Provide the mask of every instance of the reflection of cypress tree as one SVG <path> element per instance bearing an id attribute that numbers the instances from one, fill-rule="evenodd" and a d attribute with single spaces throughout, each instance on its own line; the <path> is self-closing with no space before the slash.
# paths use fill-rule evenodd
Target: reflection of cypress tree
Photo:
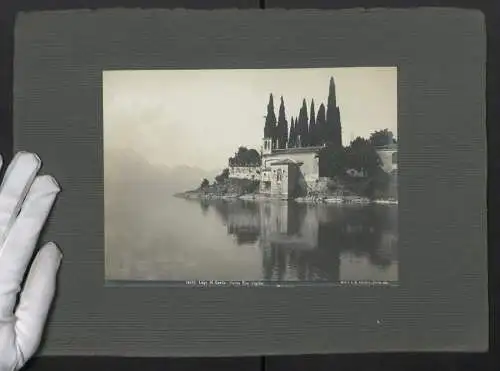
<path id="1" fill-rule="evenodd" d="M 320 222 L 318 226 L 318 249 L 331 249 L 339 251 L 342 247 L 343 242 L 342 237 L 343 232 L 341 223 L 331 223 L 333 222 L 324 223 Z"/>
<path id="2" fill-rule="evenodd" d="M 391 243 L 391 233 L 397 240 L 397 232 L 394 220 L 397 216 L 397 209 L 392 213 L 390 208 L 371 206 L 340 209 L 327 206 L 323 208 L 319 206 L 318 218 L 307 219 L 310 206 L 303 204 L 290 203 L 287 207 L 287 229 L 288 235 L 298 236 L 305 223 L 318 223 L 317 248 L 310 250 L 294 249 L 293 244 L 286 246 L 274 243 L 270 246 L 264 243 L 262 253 L 262 272 L 265 280 L 283 280 L 289 273 L 302 280 L 322 280 L 337 281 L 339 277 L 340 252 L 349 252 L 357 256 L 362 256 L 368 258 L 371 264 L 381 267 L 385 267 L 391 264 L 397 257 L 393 255 L 390 245 L 381 245 Z M 237 243 L 242 244 L 255 243 L 267 235 L 262 229 L 260 217 L 265 214 L 265 210 L 271 212 L 270 208 L 281 206 L 253 202 L 237 201 L 229 202 L 216 200 L 210 201 L 200 201 L 202 210 L 213 207 L 223 223 L 227 225 L 228 233 L 235 236 Z M 279 211 L 271 215 L 282 215 Z M 245 225 L 248 218 L 249 224 Z M 390 238 L 385 238 L 384 233 Z"/>
<path id="3" fill-rule="evenodd" d="M 368 256 L 379 253 L 377 251 L 380 245 L 383 229 L 379 217 L 375 208 L 367 207 L 357 210 L 352 210 L 348 217 L 342 223 L 342 237 L 344 245 L 344 249 L 350 251 L 354 254 L 360 256 Z"/>
<path id="4" fill-rule="evenodd" d="M 297 275 L 299 280 L 304 281 L 309 281 L 311 277 L 308 277 L 308 268 L 307 270 L 308 265 L 306 261 L 299 255 L 301 254 L 296 254 L 294 261 L 295 261 L 295 265 L 297 268 Z"/>
<path id="5" fill-rule="evenodd" d="M 383 255 L 378 251 L 373 251 L 375 252 L 370 252 L 368 256 L 370 263 L 376 266 L 381 268 L 385 268 L 389 267 L 392 263 L 392 260 L 388 257 Z"/>
<path id="6" fill-rule="evenodd" d="M 340 268 L 340 251 L 332 249 L 328 250 L 325 249 L 321 250 L 296 252 L 296 255 L 293 260 L 297 275 L 300 280 L 313 281 L 320 279 L 325 281 L 336 282 L 339 280 Z"/>
<path id="7" fill-rule="evenodd" d="M 297 235 L 299 232 L 303 219 L 303 217 L 301 221 L 300 214 L 300 209 L 293 207 L 293 211 L 292 209 L 288 214 L 288 226 L 287 234 L 290 235 Z"/>
<path id="8" fill-rule="evenodd" d="M 285 279 L 287 268 L 286 253 L 285 249 L 281 248 L 280 247 L 273 244 L 271 247 L 274 250 L 275 254 L 275 261 L 274 259 L 275 267 L 275 271 L 277 275 L 276 279 L 279 281 L 283 281 Z"/>
<path id="9" fill-rule="evenodd" d="M 309 262 L 307 259 L 307 255 L 302 252 L 295 250 L 290 250 L 288 254 L 288 261 L 290 266 L 294 268 L 298 280 L 303 281 L 310 281 L 312 277 L 309 277 L 309 272 L 308 268 L 309 266 Z"/>
<path id="10" fill-rule="evenodd" d="M 329 250 L 320 250 L 320 252 L 315 254 L 311 256 L 311 260 L 310 265 L 314 267 L 315 271 L 320 273 L 323 280 L 334 282 L 338 282 L 340 278 L 340 250 L 331 249 Z"/>
<path id="11" fill-rule="evenodd" d="M 274 249 L 267 249 L 263 251 L 263 270 L 264 280 L 271 280 L 273 279 L 274 259 Z"/>

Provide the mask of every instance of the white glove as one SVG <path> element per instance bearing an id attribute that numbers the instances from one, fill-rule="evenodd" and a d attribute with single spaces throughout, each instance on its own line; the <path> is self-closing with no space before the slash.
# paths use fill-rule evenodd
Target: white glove
<path id="1" fill-rule="evenodd" d="M 62 255 L 54 243 L 49 243 L 39 250 L 30 267 L 29 265 L 41 230 L 60 190 L 55 180 L 50 176 L 36 176 L 42 163 L 35 154 L 20 152 L 14 158 L 7 170 L 0 191 L 0 371 L 15 371 L 20 369 L 38 348 L 48 312 L 55 292 L 56 276 Z M 30 270 L 23 285 L 23 279 L 29 266 Z"/>

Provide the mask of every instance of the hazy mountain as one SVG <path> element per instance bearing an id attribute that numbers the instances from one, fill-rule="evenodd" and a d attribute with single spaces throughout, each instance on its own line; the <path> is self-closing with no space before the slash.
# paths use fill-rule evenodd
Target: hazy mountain
<path id="1" fill-rule="evenodd" d="M 217 174 L 223 169 L 219 170 L 208 171 L 197 167 L 183 166 L 176 166 L 178 167 L 170 168 L 165 171 L 165 175 L 169 178 L 168 184 L 173 188 L 178 188 L 173 191 L 178 192 L 194 189 L 200 185 L 202 180 L 205 178 L 212 182 Z"/>
<path id="2" fill-rule="evenodd" d="M 161 165 L 154 165 L 145 160 L 141 155 L 130 151 L 110 151 L 105 154 L 105 180 L 107 189 L 123 194 L 132 191 L 141 191 L 171 193 L 181 192 L 197 188 L 200 184 L 204 177 L 213 182 L 216 175 L 220 173 L 222 169 L 208 171 L 197 167 L 187 166 L 180 166 L 172 167 Z"/>

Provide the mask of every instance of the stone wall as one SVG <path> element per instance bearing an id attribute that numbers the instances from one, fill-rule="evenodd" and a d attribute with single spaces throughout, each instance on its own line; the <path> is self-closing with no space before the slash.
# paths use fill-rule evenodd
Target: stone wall
<path id="1" fill-rule="evenodd" d="M 238 179 L 256 180 L 260 180 L 260 167 L 229 167 L 229 178 Z"/>

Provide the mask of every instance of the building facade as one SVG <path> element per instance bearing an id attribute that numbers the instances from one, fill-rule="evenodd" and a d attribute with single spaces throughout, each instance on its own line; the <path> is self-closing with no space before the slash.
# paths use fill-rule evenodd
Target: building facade
<path id="1" fill-rule="evenodd" d="M 260 169 L 262 169 L 258 166 L 229 166 L 229 177 L 232 178 L 240 179 L 255 180 L 260 180 Z"/>
<path id="2" fill-rule="evenodd" d="M 261 177 L 260 192 L 274 196 L 285 198 L 285 199 L 305 195 L 307 191 L 319 178 L 319 162 L 318 153 L 324 147 L 299 147 L 280 149 L 272 148 L 272 142 L 270 138 L 264 138 L 261 155 Z"/>
<path id="3" fill-rule="evenodd" d="M 376 150 L 381 160 L 382 164 L 382 169 L 386 172 L 392 174 L 397 175 L 398 167 L 398 162 L 397 158 L 398 154 L 398 148 L 397 144 L 392 144 L 386 146 L 377 148 Z"/>
<path id="4" fill-rule="evenodd" d="M 261 150 L 261 167 L 229 167 L 229 178 L 260 180 L 259 193 L 266 194 L 275 197 L 286 199 L 303 196 L 307 194 L 320 179 L 319 166 L 319 152 L 325 146 L 309 147 L 299 147 L 280 149 L 273 148 L 272 142 L 272 138 L 264 138 Z M 390 174 L 397 175 L 397 145 L 393 145 L 377 148 L 377 152 L 381 160 L 383 170 Z M 352 169 L 348 171 L 349 175 L 358 177 L 364 175 L 364 171 L 355 171 Z"/>

